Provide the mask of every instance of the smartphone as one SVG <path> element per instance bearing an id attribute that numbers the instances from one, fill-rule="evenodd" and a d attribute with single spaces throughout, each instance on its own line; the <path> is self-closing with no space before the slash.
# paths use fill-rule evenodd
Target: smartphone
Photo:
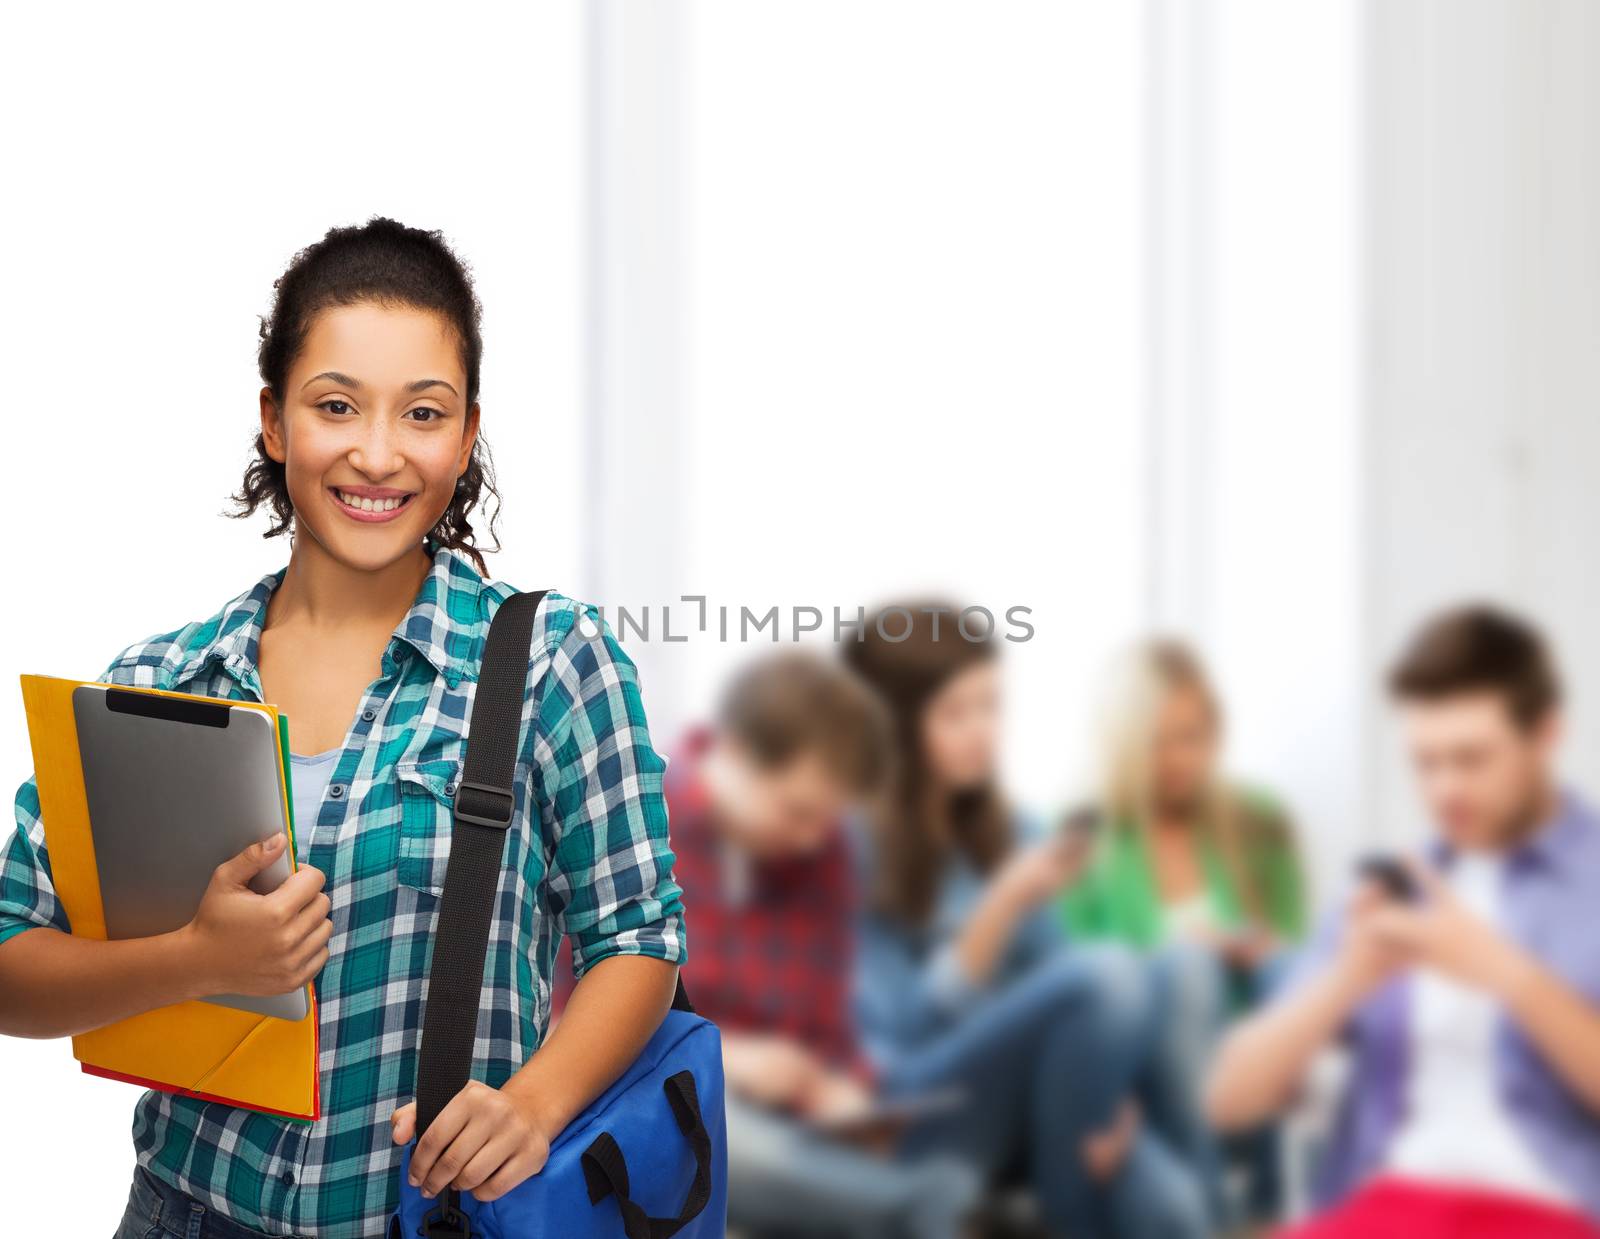
<path id="1" fill-rule="evenodd" d="M 1359 877 L 1374 884 L 1390 898 L 1405 903 L 1415 902 L 1420 894 L 1415 878 L 1402 861 L 1395 856 L 1384 854 L 1372 854 L 1358 861 L 1357 872 Z"/>

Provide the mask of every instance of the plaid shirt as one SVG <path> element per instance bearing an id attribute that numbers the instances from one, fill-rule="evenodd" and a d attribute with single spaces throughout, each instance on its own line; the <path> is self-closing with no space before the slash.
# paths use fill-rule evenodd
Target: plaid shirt
<path id="1" fill-rule="evenodd" d="M 725 847 L 712 825 L 706 789 L 698 776 L 698 762 L 709 741 L 709 732 L 696 731 L 673 753 L 666 780 L 677 860 L 674 873 L 696 918 L 696 957 L 681 970 L 685 987 L 695 1009 L 729 1033 L 781 1034 L 795 1039 L 836 1067 L 865 1077 L 871 1074 L 857 1044 L 850 1008 L 855 888 L 849 848 L 839 831 L 816 854 L 754 863 Z"/>
<path id="2" fill-rule="evenodd" d="M 466 557 L 429 539 L 432 568 L 382 654 L 380 672 L 358 707 L 315 821 L 297 823 L 309 836 L 309 862 L 326 874 L 333 926 L 329 959 L 317 979 L 322 1117 L 310 1124 L 155 1091 L 139 1098 L 132 1126 L 137 1160 L 152 1173 L 228 1217 L 273 1234 L 380 1236 L 396 1203 L 401 1149 L 390 1141 L 390 1115 L 412 1098 L 434 923 L 450 848 L 453 792 L 460 777 L 473 694 L 489 622 L 513 586 L 484 579 Z M 563 933 L 570 936 L 577 973 L 612 954 L 640 954 L 681 962 L 686 954 L 680 891 L 673 878 L 661 758 L 651 746 L 633 664 L 596 611 L 551 592 L 538 608 L 525 689 L 515 808 L 492 928 L 472 1074 L 498 1088 L 538 1048 L 548 1024 L 554 956 Z M 265 576 L 207 620 L 130 645 L 98 680 L 237 699 L 263 699 L 256 660 L 268 600 L 286 568 Z M 31 776 L 15 794 L 16 831 L 0 854 L 0 943 L 37 924 L 69 929 L 52 887 L 35 780 Z"/>

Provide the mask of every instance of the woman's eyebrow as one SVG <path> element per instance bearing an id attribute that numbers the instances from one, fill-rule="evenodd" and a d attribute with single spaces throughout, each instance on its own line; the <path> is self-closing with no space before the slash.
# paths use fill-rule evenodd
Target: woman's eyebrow
<path id="1" fill-rule="evenodd" d="M 454 395 L 458 394 L 451 384 L 441 379 L 431 378 L 429 379 L 419 379 L 408 384 L 406 391 L 414 393 L 419 392 L 431 386 L 442 386 L 448 390 Z"/>
<path id="2" fill-rule="evenodd" d="M 319 380 L 328 379 L 338 384 L 359 390 L 362 385 L 359 380 L 339 372 L 329 370 L 314 375 L 303 384 L 302 390 Z"/>
<path id="3" fill-rule="evenodd" d="M 329 370 L 320 373 L 307 380 L 302 389 L 320 380 L 326 379 L 341 385 L 359 390 L 362 386 L 360 381 L 343 373 Z M 426 378 L 412 381 L 406 385 L 406 391 L 416 393 L 434 386 L 444 387 L 454 395 L 459 394 L 453 385 L 444 380 L 435 378 Z"/>

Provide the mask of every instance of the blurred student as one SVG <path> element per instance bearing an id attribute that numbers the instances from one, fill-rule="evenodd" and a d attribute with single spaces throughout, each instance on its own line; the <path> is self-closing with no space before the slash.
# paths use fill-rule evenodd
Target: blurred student
<path id="1" fill-rule="evenodd" d="M 1298 1239 L 1380 1236 L 1588 1239 L 1600 1236 L 1600 950 L 1594 949 L 1593 912 L 1600 903 L 1600 820 L 1587 800 L 1557 779 L 1561 689 L 1543 640 L 1527 623 L 1498 609 L 1474 605 L 1437 616 L 1414 637 L 1390 673 L 1414 770 L 1436 830 L 1423 861 L 1372 865 L 1345 909 L 1324 926 L 1277 1002 L 1235 1030 L 1225 1045 L 1210 1086 L 1210 1111 L 1224 1126 L 1253 1122 L 1286 1106 L 1318 1050 L 1343 1037 L 1352 1047 L 1353 1068 L 1337 1130 L 1317 1186 L 1322 1215 L 1288 1233 Z"/>
<path id="2" fill-rule="evenodd" d="M 1066 921 L 1074 937 L 1119 939 L 1147 949 L 1175 942 L 1200 944 L 1226 963 L 1249 973 L 1304 933 L 1304 877 L 1291 823 L 1274 799 L 1264 791 L 1225 778 L 1219 765 L 1224 711 L 1198 655 L 1183 642 L 1159 637 L 1139 644 L 1122 661 L 1111 692 L 1103 741 L 1099 810 L 1106 834 L 1091 865 L 1062 901 Z"/>
<path id="3" fill-rule="evenodd" d="M 1164 1033 L 1175 1070 L 1188 1089 L 1183 1115 L 1198 1122 L 1198 1089 L 1226 1022 L 1256 1002 L 1286 947 L 1302 938 L 1305 926 L 1304 877 L 1291 822 L 1267 793 L 1225 777 L 1220 765 L 1223 705 L 1196 651 L 1171 637 L 1139 641 L 1117 662 L 1105 704 L 1098 803 L 1091 810 L 1102 824 L 1095 858 L 1061 901 L 1068 932 L 1076 940 L 1115 939 L 1166 957 L 1175 977 L 1174 1013 Z M 1249 1173 L 1247 1212 L 1253 1219 L 1275 1216 L 1281 1207 L 1277 1138 L 1268 1126 L 1234 1148 L 1235 1158 Z M 1208 1183 L 1215 1199 L 1221 1195 L 1221 1175 L 1214 1170 Z"/>
<path id="4" fill-rule="evenodd" d="M 855 907 L 853 872 L 840 824 L 846 806 L 882 780 L 889 757 L 885 718 L 876 700 L 845 668 L 799 651 L 754 662 L 726 688 L 712 726 L 692 732 L 670 762 L 665 781 L 677 878 L 694 923 L 697 948 L 683 975 L 693 1005 L 722 1029 L 728 1092 L 731 1225 L 752 1234 L 932 1238 L 957 1235 L 977 1192 L 974 1175 L 939 1158 L 897 1161 L 827 1135 L 827 1127 L 870 1110 L 872 1074 L 858 1047 L 849 1010 Z"/>
<path id="5" fill-rule="evenodd" d="M 1024 1165 L 1051 1233 L 1100 1239 L 1185 1239 L 1207 1233 L 1205 1202 L 1193 1168 L 1142 1115 L 1133 1095 L 1152 1058 L 1165 999 L 1148 966 L 1125 947 L 1069 948 L 1052 905 L 1085 858 L 1079 842 L 1061 834 L 1049 837 L 1007 807 L 997 787 L 999 690 L 996 644 L 961 632 L 954 607 L 914 602 L 868 618 L 859 641 L 844 645 L 847 661 L 886 699 L 894 719 L 897 753 L 892 784 L 854 835 L 865 882 L 855 1002 L 863 1038 L 885 1094 L 910 1096 L 954 1087 L 966 1097 L 959 1111 L 924 1117 L 906 1132 L 907 1148 L 955 1153 L 988 1178 Z"/>

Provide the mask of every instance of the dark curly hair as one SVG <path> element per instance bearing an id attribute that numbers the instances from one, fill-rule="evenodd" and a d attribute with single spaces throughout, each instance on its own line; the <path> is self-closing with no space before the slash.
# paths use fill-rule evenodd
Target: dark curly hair
<path id="1" fill-rule="evenodd" d="M 482 349 L 481 310 L 467 267 L 438 232 L 412 228 L 386 217 L 373 216 L 364 224 L 331 228 L 322 239 L 300 250 L 276 282 L 272 311 L 260 321 L 259 373 L 279 408 L 283 408 L 287 376 L 318 311 L 370 301 L 437 312 L 455 327 L 467 380 L 466 401 L 469 407 L 478 400 Z M 481 574 L 487 571 L 468 516 L 486 491 L 496 501 L 488 522 L 495 550 L 501 549 L 492 528 L 500 506 L 489 447 L 480 427 L 467 469 L 458 480 L 450 505 L 428 536 L 442 545 L 458 549 L 473 560 Z M 263 538 L 285 534 L 294 516 L 283 464 L 268 456 L 263 433 L 256 433 L 253 456 L 240 488 L 231 498 L 241 508 L 226 515 L 243 519 L 268 504 L 275 518 Z"/>

